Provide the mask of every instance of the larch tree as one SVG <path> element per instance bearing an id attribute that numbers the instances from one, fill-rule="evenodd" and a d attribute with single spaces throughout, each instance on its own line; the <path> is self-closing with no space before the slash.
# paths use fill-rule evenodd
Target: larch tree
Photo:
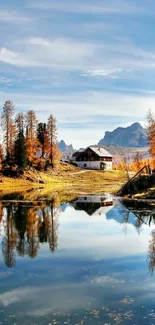
<path id="1" fill-rule="evenodd" d="M 56 121 L 55 117 L 51 114 L 48 119 L 48 123 L 47 127 L 49 139 L 49 144 L 50 148 L 49 155 L 50 163 L 51 167 L 54 167 L 55 159 L 57 148 L 57 143 L 56 126 Z"/>
<path id="2" fill-rule="evenodd" d="M 5 141 L 5 145 L 6 145 L 5 149 L 6 155 L 6 161 L 10 163 L 11 160 L 12 162 L 14 151 L 14 141 L 16 133 L 15 125 L 13 119 L 14 110 L 14 106 L 12 102 L 9 100 L 4 103 L 2 115 L 2 125 L 4 133 Z"/>
<path id="3" fill-rule="evenodd" d="M 133 167 L 136 169 L 134 170 L 138 172 L 142 167 L 142 157 L 140 153 L 138 151 L 135 156 L 134 162 L 133 163 Z"/>
<path id="4" fill-rule="evenodd" d="M 24 117 L 23 113 L 19 113 L 16 118 L 17 134 L 16 140 L 15 143 L 15 162 L 21 170 L 24 170 L 26 168 L 27 164 L 27 155 L 26 144 L 26 140 L 24 134 Z"/>
<path id="5" fill-rule="evenodd" d="M 26 142 L 27 154 L 27 158 L 29 166 L 36 166 L 38 161 L 38 154 L 40 151 L 40 144 L 37 138 L 37 127 L 38 123 L 35 112 L 31 110 L 27 112 L 26 119 Z"/>

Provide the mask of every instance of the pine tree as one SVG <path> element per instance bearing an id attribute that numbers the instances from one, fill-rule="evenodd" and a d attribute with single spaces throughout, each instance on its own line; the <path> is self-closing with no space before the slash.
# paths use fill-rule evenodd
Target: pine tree
<path id="1" fill-rule="evenodd" d="M 47 127 L 46 123 L 40 123 L 38 124 L 37 135 L 38 141 L 40 142 L 41 146 L 41 152 L 42 150 L 41 158 L 48 158 L 50 148 L 49 143 Z"/>
<path id="2" fill-rule="evenodd" d="M 24 134 L 24 117 L 22 113 L 19 113 L 16 118 L 17 132 L 17 137 L 15 143 L 15 162 L 21 170 L 24 170 L 26 168 L 27 164 L 27 155 L 26 146 L 26 142 Z"/>
<path id="3" fill-rule="evenodd" d="M 15 143 L 15 162 L 17 163 L 18 167 L 20 167 L 21 170 L 25 170 L 25 169 L 27 165 L 27 158 L 26 143 L 24 135 L 23 130 L 20 130 L 17 136 L 17 139 Z"/>

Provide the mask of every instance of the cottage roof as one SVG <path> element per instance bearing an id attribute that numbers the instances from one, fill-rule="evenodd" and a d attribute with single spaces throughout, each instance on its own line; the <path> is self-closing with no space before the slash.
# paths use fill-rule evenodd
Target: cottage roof
<path id="1" fill-rule="evenodd" d="M 84 150 L 78 150 L 80 151 L 75 151 L 72 156 L 72 157 L 77 158 L 80 154 L 84 152 Z"/>
<path id="2" fill-rule="evenodd" d="M 89 147 L 91 150 L 95 152 L 98 156 L 103 157 L 108 157 L 112 158 L 112 155 L 107 151 L 103 148 L 101 147 Z"/>

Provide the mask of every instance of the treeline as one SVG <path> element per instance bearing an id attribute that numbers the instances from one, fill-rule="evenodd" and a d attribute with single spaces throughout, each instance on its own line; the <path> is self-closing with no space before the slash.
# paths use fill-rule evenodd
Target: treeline
<path id="1" fill-rule="evenodd" d="M 15 117 L 14 112 L 14 104 L 9 100 L 4 103 L 2 111 L 1 119 L 2 123 L 2 144 L 0 144 L 0 168 L 1 172 L 7 169 L 11 170 L 16 169 L 20 171 L 24 171 L 27 168 L 33 167 L 39 170 L 47 170 L 48 167 L 54 167 L 56 163 L 60 158 L 61 155 L 57 144 L 56 121 L 55 117 L 51 114 L 48 118 L 47 123 L 39 122 L 37 117 L 34 111 L 30 110 L 24 115 L 22 112 L 17 114 Z"/>
<path id="2" fill-rule="evenodd" d="M 113 165 L 113 169 L 115 170 L 119 170 L 128 171 L 126 170 L 133 172 L 137 172 L 143 168 L 143 167 L 148 166 L 153 170 L 155 169 L 155 160 L 151 159 L 153 158 L 143 159 L 142 155 L 138 152 L 137 152 L 134 157 L 132 154 L 132 157 L 127 155 L 122 158 Z"/>

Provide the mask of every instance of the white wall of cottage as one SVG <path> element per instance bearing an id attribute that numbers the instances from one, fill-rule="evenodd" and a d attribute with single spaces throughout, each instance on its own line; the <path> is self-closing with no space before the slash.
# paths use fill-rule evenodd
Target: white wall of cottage
<path id="1" fill-rule="evenodd" d="M 77 162 L 75 163 L 79 166 L 78 167 L 85 169 L 87 169 L 100 170 L 101 168 L 101 163 L 103 162 L 99 161 L 79 161 L 81 162 Z M 105 170 L 112 170 L 112 162 L 108 162 L 104 161 L 103 163 L 105 164 Z"/>

